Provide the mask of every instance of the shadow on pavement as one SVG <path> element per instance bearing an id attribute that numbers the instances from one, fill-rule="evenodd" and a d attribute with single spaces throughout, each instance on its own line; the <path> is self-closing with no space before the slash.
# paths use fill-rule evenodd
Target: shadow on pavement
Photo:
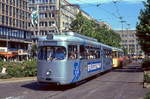
<path id="1" fill-rule="evenodd" d="M 20 86 L 26 88 L 33 90 L 40 91 L 63 91 L 74 88 L 76 86 L 72 84 L 73 85 L 64 85 L 50 84 L 38 84 L 37 82 L 33 82 L 31 83 L 30 83 Z"/>
<path id="2" fill-rule="evenodd" d="M 100 73 L 98 74 L 93 76 L 81 81 L 74 84 L 67 85 L 63 85 L 51 84 L 40 84 L 36 82 L 32 82 L 21 86 L 22 87 L 33 90 L 40 91 L 63 91 L 67 90 L 72 89 L 86 83 L 101 76 L 102 75 L 103 75 L 108 72 L 110 72 L 110 70 L 102 73 Z"/>
<path id="3" fill-rule="evenodd" d="M 114 72 L 143 72 L 142 68 L 140 68 L 142 67 L 136 64 L 131 64 L 122 68 L 111 70 Z"/>

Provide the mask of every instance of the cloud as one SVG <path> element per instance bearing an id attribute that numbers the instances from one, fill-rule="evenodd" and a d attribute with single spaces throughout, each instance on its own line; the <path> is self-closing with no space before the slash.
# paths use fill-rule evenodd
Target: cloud
<path id="1" fill-rule="evenodd" d="M 145 0 L 67 0 L 71 3 L 78 4 L 92 4 L 105 3 L 109 3 L 113 1 L 125 2 L 134 3 L 139 3 L 143 1 L 147 1 Z"/>

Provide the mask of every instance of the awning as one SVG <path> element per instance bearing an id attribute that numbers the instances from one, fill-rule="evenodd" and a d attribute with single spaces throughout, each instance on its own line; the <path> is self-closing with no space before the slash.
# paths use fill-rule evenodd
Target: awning
<path id="1" fill-rule="evenodd" d="M 18 53 L 16 52 L 0 52 L 0 56 L 1 55 L 8 58 L 16 56 Z"/>

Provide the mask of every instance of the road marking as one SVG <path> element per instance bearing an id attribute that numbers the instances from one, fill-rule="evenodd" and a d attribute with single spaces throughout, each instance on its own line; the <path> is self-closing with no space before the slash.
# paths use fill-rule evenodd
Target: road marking
<path id="1" fill-rule="evenodd" d="M 23 99 L 24 97 L 25 96 L 20 96 L 14 97 L 16 96 L 9 96 L 11 97 L 7 97 L 3 99 Z"/>

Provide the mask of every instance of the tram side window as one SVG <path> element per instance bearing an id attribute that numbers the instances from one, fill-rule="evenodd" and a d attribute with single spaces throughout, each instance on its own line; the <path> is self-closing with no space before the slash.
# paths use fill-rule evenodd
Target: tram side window
<path id="1" fill-rule="evenodd" d="M 108 57 L 111 58 L 112 58 L 112 52 L 113 51 L 109 50 Z"/>
<path id="2" fill-rule="evenodd" d="M 86 58 L 85 55 L 86 57 L 85 52 L 85 46 L 84 45 L 80 45 L 80 59 L 85 59 Z"/>
<path id="3" fill-rule="evenodd" d="M 104 51 L 106 58 L 112 58 L 112 54 L 111 50 L 107 49 L 104 49 Z M 113 55 L 114 57 L 114 54 Z"/>
<path id="4" fill-rule="evenodd" d="M 77 59 L 78 58 L 78 54 L 77 45 L 69 45 L 68 48 L 68 59 L 72 59 L 70 60 Z"/>
<path id="5" fill-rule="evenodd" d="M 99 48 L 95 50 L 94 54 L 96 59 L 100 58 L 100 49 Z"/>
<path id="6" fill-rule="evenodd" d="M 104 55 L 107 59 L 107 51 L 108 50 L 104 49 Z"/>
<path id="7" fill-rule="evenodd" d="M 93 47 L 87 46 L 85 52 L 86 59 L 96 59 L 100 58 L 100 48 Z"/>

